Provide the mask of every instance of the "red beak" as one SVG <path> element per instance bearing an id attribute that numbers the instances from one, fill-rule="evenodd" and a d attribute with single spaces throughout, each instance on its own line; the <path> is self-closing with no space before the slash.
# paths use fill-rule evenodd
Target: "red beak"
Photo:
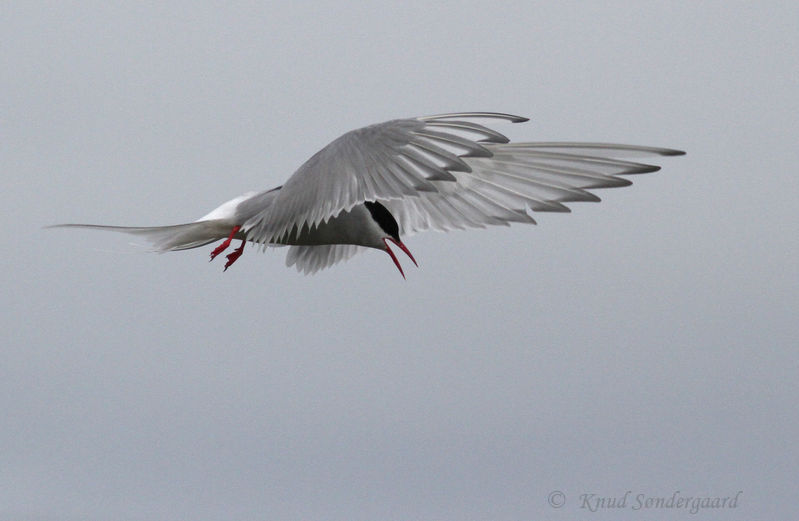
<path id="1" fill-rule="evenodd" d="M 388 247 L 388 243 L 385 241 L 390 241 L 402 250 L 412 261 L 418 268 L 418 264 L 415 260 L 413 256 L 406 246 L 400 241 L 395 240 L 389 236 L 384 238 L 385 249 L 397 267 L 403 277 L 405 277 L 403 270 L 397 258 L 390 248 Z"/>

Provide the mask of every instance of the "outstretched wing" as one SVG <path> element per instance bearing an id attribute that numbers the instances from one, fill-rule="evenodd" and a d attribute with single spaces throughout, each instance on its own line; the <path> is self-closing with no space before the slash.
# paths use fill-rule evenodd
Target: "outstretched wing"
<path id="1" fill-rule="evenodd" d="M 416 197 L 382 202 L 399 222 L 401 234 L 406 235 L 430 229 L 444 231 L 491 225 L 507 225 L 512 222 L 536 223 L 527 210 L 538 212 L 570 212 L 564 203 L 584 201 L 599 202 L 600 198 L 587 190 L 627 186 L 633 183 L 622 176 L 659 171 L 658 166 L 617 159 L 621 157 L 653 155 L 682 155 L 681 151 L 660 148 L 596 143 L 515 143 L 487 145 L 492 157 L 465 159 L 471 170 L 451 173 L 457 180 L 453 183 L 436 183 L 438 191 L 422 193 Z"/>
<path id="2" fill-rule="evenodd" d="M 523 117 L 494 113 L 460 113 L 390 121 L 349 132 L 334 141 L 311 158 L 286 182 L 270 207 L 245 222 L 244 229 L 251 240 L 264 243 L 276 241 L 295 229 L 314 226 L 365 201 L 380 200 L 399 222 L 401 235 L 430 229 L 445 230 L 508 224 L 512 222 L 535 223 L 527 211 L 570 211 L 563 203 L 600 200 L 588 190 L 630 185 L 630 181 L 620 176 L 657 171 L 657 166 L 619 159 L 625 157 L 682 155 L 682 151 L 660 148 L 598 143 L 512 143 L 503 135 L 477 122 L 489 118 L 518 122 L 527 121 Z M 340 259 L 317 249 L 313 261 L 308 257 L 308 264 L 318 269 Z M 309 255 L 298 252 L 297 262 Z"/>
<path id="3" fill-rule="evenodd" d="M 470 171 L 467 158 L 488 157 L 492 154 L 484 144 L 509 142 L 504 136 L 481 125 L 464 120 L 467 118 L 491 118 L 519 122 L 527 118 L 497 113 L 470 113 L 395 120 L 369 126 L 346 133 L 315 154 L 288 179 L 270 207 L 244 223 L 243 229 L 251 240 L 263 243 L 276 242 L 296 228 L 313 227 L 365 201 L 415 197 L 424 192 L 438 192 L 441 184 L 457 182 L 453 172 Z"/>

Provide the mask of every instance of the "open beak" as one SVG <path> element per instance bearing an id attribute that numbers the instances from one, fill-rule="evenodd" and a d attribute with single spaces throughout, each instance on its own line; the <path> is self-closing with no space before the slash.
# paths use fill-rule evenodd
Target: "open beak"
<path id="1" fill-rule="evenodd" d="M 414 264 L 418 267 L 418 264 L 411 253 L 405 245 L 401 241 L 397 241 L 390 237 L 385 237 L 384 239 L 385 249 L 393 261 L 403 277 L 405 277 L 403 270 L 397 258 L 388 245 L 387 241 L 390 241 L 398 247 L 412 260 Z"/>

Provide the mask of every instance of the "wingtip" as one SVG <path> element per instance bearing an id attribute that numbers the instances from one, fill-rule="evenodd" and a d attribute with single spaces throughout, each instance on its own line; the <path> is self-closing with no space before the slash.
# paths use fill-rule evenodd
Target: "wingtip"
<path id="1" fill-rule="evenodd" d="M 640 163 L 637 167 L 631 168 L 625 171 L 620 173 L 619 175 L 642 174 L 652 173 L 660 171 L 662 167 L 658 165 L 653 165 Z"/>
<path id="2" fill-rule="evenodd" d="M 55 229 L 77 228 L 80 229 L 97 229 L 108 228 L 101 225 L 84 224 L 68 223 L 60 223 L 47 225 L 41 227 L 42 230 Z"/>
<path id="3" fill-rule="evenodd" d="M 512 123 L 519 123 L 529 121 L 529 118 L 522 116 L 505 113 L 493 112 L 464 112 L 460 113 L 451 113 L 422 116 L 415 118 L 422 121 L 448 120 L 453 119 L 496 119 L 508 121 Z"/>

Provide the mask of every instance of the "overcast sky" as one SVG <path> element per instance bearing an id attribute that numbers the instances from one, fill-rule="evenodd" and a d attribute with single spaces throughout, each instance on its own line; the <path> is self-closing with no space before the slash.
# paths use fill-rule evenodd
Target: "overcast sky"
<path id="1" fill-rule="evenodd" d="M 787 519 L 797 515 L 799 297 L 799 146 L 799 9 L 795 2 L 375 2 L 356 8 L 341 2 L 127 2 L 6 2 L 0 20 L 0 162 L 3 236 L 0 389 L 0 520 L 383 520 L 456 521 L 724 519 Z M 600 192 L 603 203 L 573 203 L 571 214 L 537 214 L 539 225 L 413 236 L 406 241 L 421 267 L 406 264 L 406 282 L 385 254 L 374 251 L 308 278 L 284 267 L 285 250 L 250 251 L 224 274 L 220 262 L 208 263 L 209 247 L 162 255 L 146 253 L 127 236 L 79 230 L 42 230 L 58 221 L 151 226 L 191 221 L 238 193 L 278 186 L 308 157 L 344 131 L 397 117 L 472 110 L 502 111 L 531 116 L 530 123 L 498 127 L 513 139 L 609 141 L 685 149 L 688 156 L 656 159 L 663 171 L 636 177 L 633 187 Z M 739 497 L 735 508 L 710 510 L 634 509 L 636 497 L 673 497 Z M 590 512 L 581 498 L 619 496 L 630 490 L 625 508 Z"/>

